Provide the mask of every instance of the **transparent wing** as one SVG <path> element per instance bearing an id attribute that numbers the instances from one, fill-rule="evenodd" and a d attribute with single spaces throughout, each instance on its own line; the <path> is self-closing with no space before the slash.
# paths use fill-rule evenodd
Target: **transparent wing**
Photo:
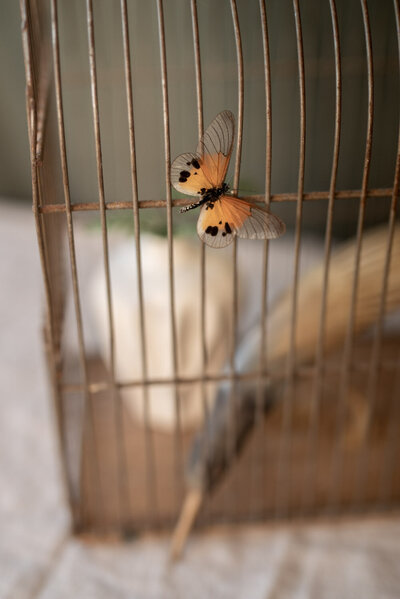
<path id="1" fill-rule="evenodd" d="M 232 150 L 235 127 L 235 121 L 234 116 L 231 112 L 226 110 L 218 114 L 206 130 L 199 142 L 195 153 L 200 156 L 203 170 L 208 180 L 210 180 L 212 187 L 220 187 L 224 181 L 228 167 Z"/>
<path id="2" fill-rule="evenodd" d="M 286 226 L 280 218 L 273 214 L 263 207 L 262 208 L 239 199 L 223 196 L 220 201 L 229 203 L 229 209 L 235 213 L 240 213 L 244 216 L 247 212 L 247 215 L 241 223 L 235 223 L 235 231 L 238 237 L 252 239 L 272 239 L 280 236 L 286 231 Z"/>
<path id="3" fill-rule="evenodd" d="M 198 220 L 197 229 L 200 238 L 208 245 L 212 247 L 224 247 L 233 241 L 234 234 L 241 238 L 256 239 L 270 239 L 278 237 L 285 232 L 285 225 L 278 217 L 267 210 L 235 197 L 227 196 L 223 196 L 211 206 L 203 206 Z"/>

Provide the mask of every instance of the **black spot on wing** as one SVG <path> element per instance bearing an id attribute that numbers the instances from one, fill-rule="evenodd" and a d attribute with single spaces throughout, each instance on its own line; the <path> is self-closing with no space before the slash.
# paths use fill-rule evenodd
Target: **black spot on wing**
<path id="1" fill-rule="evenodd" d="M 226 233 L 231 234 L 232 232 L 231 228 L 228 222 L 225 222 L 225 229 Z"/>
<path id="2" fill-rule="evenodd" d="M 218 233 L 218 226 L 213 226 L 209 225 L 205 231 L 206 234 L 210 234 L 212 236 L 216 236 Z"/>
<path id="3" fill-rule="evenodd" d="M 197 159 L 193 158 L 191 162 L 192 165 L 197 169 L 201 168 L 200 167 L 200 164 Z"/>
<path id="4" fill-rule="evenodd" d="M 187 181 L 187 180 L 190 176 L 190 172 L 186 170 L 181 170 L 180 173 L 179 182 L 181 182 L 182 183 Z"/>

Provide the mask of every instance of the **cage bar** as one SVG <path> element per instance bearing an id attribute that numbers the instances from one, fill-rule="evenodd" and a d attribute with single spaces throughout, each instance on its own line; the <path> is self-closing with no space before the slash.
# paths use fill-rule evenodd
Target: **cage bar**
<path id="1" fill-rule="evenodd" d="M 140 343 L 142 370 L 142 381 L 147 382 L 148 374 L 144 309 L 142 263 L 141 255 L 139 205 L 136 168 L 135 126 L 134 121 L 132 81 L 130 43 L 128 20 L 128 12 L 126 0 L 121 0 L 121 11 L 125 75 L 128 116 L 132 195 L 132 205 L 134 225 L 135 248 L 139 311 L 140 333 Z M 155 458 L 152 433 L 149 422 L 149 402 L 148 385 L 143 384 L 144 430 L 146 453 L 146 485 L 147 499 L 151 509 L 152 517 L 157 522 L 158 508 L 158 502 L 156 492 L 156 481 Z"/>
<path id="2" fill-rule="evenodd" d="M 306 109 L 304 55 L 301 19 L 298 0 L 293 0 L 293 7 L 295 23 L 297 48 L 299 85 L 300 127 L 298 181 L 298 188 L 296 208 L 296 217 L 294 251 L 291 318 L 290 339 L 290 346 L 287 361 L 287 371 L 285 383 L 284 398 L 284 407 L 279 457 L 276 502 L 276 513 L 278 517 L 286 513 L 290 494 L 291 464 L 290 454 L 291 448 L 291 430 L 293 393 L 296 356 L 296 337 L 298 290 L 300 258 L 300 249 L 302 229 L 302 221 L 304 186 L 306 129 Z"/>
<path id="3" fill-rule="evenodd" d="M 334 466 L 332 478 L 332 490 L 331 501 L 334 506 L 339 499 L 341 491 L 341 474 L 343 455 L 343 439 L 344 421 L 346 414 L 347 403 L 346 398 L 349 386 L 350 368 L 352 357 L 355 320 L 362 242 L 367 195 L 367 191 L 372 145 L 374 94 L 373 61 L 372 56 L 372 44 L 368 8 L 366 0 L 361 0 L 361 6 L 364 30 L 367 61 L 368 81 L 368 112 L 364 163 L 356 238 L 356 244 L 353 281 L 348 324 L 343 353 L 342 364 L 342 369 L 338 399 L 337 447 L 334 453 Z"/>
<path id="4" fill-rule="evenodd" d="M 340 10 L 335 0 L 327 1 L 333 45 L 332 76 L 335 86 L 332 158 L 326 183 L 313 190 L 305 190 L 306 135 L 309 146 L 309 134 L 306 128 L 307 22 L 298 0 L 293 0 L 296 61 L 299 110 L 299 138 L 296 192 L 272 188 L 273 148 L 280 132 L 273 127 L 271 62 L 273 57 L 269 2 L 258 0 L 265 98 L 265 180 L 263 193 L 240 197 L 267 207 L 283 205 L 295 214 L 292 281 L 289 292 L 288 347 L 283 364 L 270 366 L 268 328 L 273 313 L 267 299 L 271 281 L 270 242 L 260 244 L 261 267 L 257 322 L 260 334 L 254 362 L 247 372 L 239 371 L 236 361 L 240 340 L 238 241 L 233 242 L 231 258 L 231 287 L 228 291 L 232 331 L 225 370 L 209 373 L 206 327 L 207 268 L 215 256 L 201 244 L 199 253 L 200 309 L 196 317 L 200 324 L 198 373 L 183 374 L 179 360 L 178 320 L 175 281 L 173 208 L 187 206 L 192 200 L 172 198 L 170 178 L 171 151 L 169 62 L 172 43 L 168 26 L 171 4 L 156 0 L 157 30 L 153 44 L 159 47 L 159 58 L 165 181 L 165 197 L 142 198 L 138 184 L 137 122 L 132 28 L 136 14 L 127 0 L 120 0 L 121 70 L 127 110 L 126 127 L 129 142 L 130 192 L 125 200 L 104 191 L 105 147 L 99 102 L 101 62 L 95 58 L 100 45 L 95 22 L 98 8 L 91 0 L 86 0 L 87 57 L 89 69 L 98 197 L 89 202 L 87 197 L 71 201 L 70 174 L 71 154 L 67 156 L 66 94 L 69 83 L 63 76 L 62 25 L 59 21 L 58 1 L 20 0 L 27 89 L 27 111 L 31 164 L 33 208 L 45 293 L 45 340 L 65 486 L 76 530 L 128 532 L 172 526 L 179 511 L 184 483 L 184 459 L 195 433 L 182 430 L 181 414 L 182 386 L 200 386 L 204 425 L 210 418 L 208 385 L 228 384 L 230 391 L 230 424 L 226 450 L 233 458 L 229 475 L 215 494 L 205 497 L 207 509 L 202 511 L 201 524 L 298 515 L 315 516 L 330 507 L 341 513 L 363 509 L 385 509 L 399 504 L 398 453 L 400 366 L 398 345 L 387 352 L 385 328 L 397 224 L 400 181 L 400 128 L 393 183 L 372 184 L 371 169 L 374 116 L 375 75 L 371 30 L 375 29 L 366 0 L 360 0 L 368 85 L 366 134 L 360 190 L 357 183 L 342 190 L 338 177 L 339 153 L 343 152 L 345 56 L 343 52 Z M 145 321 L 144 260 L 141 245 L 141 211 L 151 208 L 166 210 L 168 265 L 168 325 L 171 336 L 171 376 L 149 375 L 151 357 L 146 349 L 149 331 Z M 141 361 L 140 373 L 122 380 L 117 368 L 117 327 L 113 304 L 109 216 L 126 211 L 132 214 L 137 289 L 138 343 Z M 100 219 L 109 358 L 101 372 L 91 373 L 83 309 L 83 284 L 78 271 L 77 222 L 91 213 Z M 355 199 L 359 200 L 351 291 L 343 347 L 335 363 L 326 347 L 328 311 L 336 211 Z M 315 350 L 311 359 L 303 363 L 299 357 L 297 333 L 304 315 L 298 310 L 302 282 L 301 259 L 305 227 L 305 203 L 325 202 L 320 300 L 317 318 Z M 388 206 L 383 266 L 377 282 L 379 303 L 371 339 L 364 353 L 359 355 L 356 322 L 367 200 L 375 205 L 384 199 Z M 248 72 L 242 45 L 245 31 L 236 0 L 229 0 L 224 5 L 232 20 L 235 78 L 238 103 L 233 190 L 237 193 L 246 144 L 243 136 L 245 83 Z M 348 396 L 353 379 L 365 379 L 365 429 L 352 455 L 357 466 L 351 502 L 344 498 L 347 420 L 352 405 Z M 191 24 L 189 40 L 192 49 L 198 137 L 204 131 L 203 108 L 209 83 L 202 53 L 207 33 L 200 25 L 203 6 L 192 0 L 186 5 Z M 242 385 L 253 385 L 256 409 L 250 447 L 235 459 L 235 406 Z M 169 438 L 161 440 L 150 419 L 150 389 L 165 385 L 171 387 L 174 395 L 175 427 Z M 63 334 L 69 281 L 75 321 L 79 374 L 73 379 L 67 368 Z M 76 437 L 80 449 L 79 480 L 73 479 L 68 444 L 71 424 L 67 417 L 68 406 L 76 395 L 83 399 L 84 413 Z M 378 447 L 373 437 L 375 416 L 380 406 L 380 381 L 388 381 L 386 426 L 380 442 L 379 474 L 370 467 L 370 455 Z M 327 441 L 321 437 L 325 386 L 330 377 L 340 380 L 332 434 Z M 294 455 L 297 400 L 302 383 L 310 388 L 301 457 Z M 133 426 L 121 393 L 137 389 L 141 392 L 144 410 L 142 428 Z M 138 459 L 133 450 L 132 436 L 140 437 L 144 460 L 143 494 L 145 506 L 141 514 L 132 484 L 138 472 Z M 263 396 L 269 385 L 279 390 L 275 408 L 264 415 Z M 321 447 L 332 479 L 322 485 L 318 468 Z M 108 450 L 112 455 L 114 489 L 110 487 L 110 473 L 102 458 Z M 400 4 L 394 0 L 397 42 L 400 52 Z M 166 483 L 160 470 L 164 454 L 171 453 Z M 104 428 L 99 414 L 106 403 L 113 415 Z M 168 509 L 163 509 L 164 490 L 173 493 Z M 303 472 L 300 486 L 295 480 L 294 465 Z M 370 473 L 380 480 L 371 494 Z M 109 432 L 112 442 L 104 441 L 103 430 Z M 307 110 L 313 99 L 307 95 Z"/>
<path id="5" fill-rule="evenodd" d="M 169 284 L 169 298 L 172 345 L 172 364 L 174 377 L 177 377 L 178 367 L 177 341 L 176 328 L 176 316 L 174 282 L 173 239 L 172 202 L 170 176 L 170 166 L 171 162 L 170 149 L 170 133 L 169 114 L 168 93 L 166 49 L 163 4 L 162 0 L 157 0 L 157 8 L 159 32 L 160 55 L 162 87 L 164 130 L 165 165 L 166 181 L 167 232 L 168 244 Z M 181 476 L 183 464 L 181 429 L 180 400 L 179 391 L 175 384 L 175 415 L 176 419 L 175 444 L 175 489 L 177 502 L 182 495 L 182 481 Z"/>
<path id="6" fill-rule="evenodd" d="M 316 368 L 309 427 L 309 441 L 308 460 L 304 489 L 304 510 L 306 511 L 313 507 L 316 471 L 316 462 L 319 428 L 320 409 L 324 372 L 324 353 L 325 327 L 327 312 L 327 301 L 329 278 L 329 271 L 331 252 L 333 219 L 335 196 L 336 180 L 338 167 L 340 144 L 342 98 L 341 96 L 341 66 L 340 43 L 338 24 L 338 19 L 335 0 L 329 0 L 335 57 L 335 128 L 333 154 L 325 235 L 324 262 L 324 267 L 318 337 L 315 360 Z"/>

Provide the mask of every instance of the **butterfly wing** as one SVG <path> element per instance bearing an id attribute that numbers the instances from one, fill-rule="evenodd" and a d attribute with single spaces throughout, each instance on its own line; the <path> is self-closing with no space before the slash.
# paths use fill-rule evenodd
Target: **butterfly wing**
<path id="1" fill-rule="evenodd" d="M 188 153 L 182 154 L 175 159 L 171 167 L 171 183 L 178 191 L 190 195 L 202 195 L 203 190 L 220 187 L 224 181 L 232 151 L 234 132 L 234 115 L 229 111 L 222 111 L 211 123 L 201 138 L 197 147 L 196 153 Z"/>
<path id="2" fill-rule="evenodd" d="M 209 205 L 205 204 L 201 208 L 197 224 L 197 231 L 200 238 L 208 245 L 215 248 L 219 248 L 227 246 L 233 241 L 234 231 L 230 223 L 231 221 L 230 216 L 226 210 L 224 210 L 224 206 L 221 202 L 221 200 L 218 200 Z"/>
<path id="3" fill-rule="evenodd" d="M 279 237 L 285 230 L 285 224 L 277 217 L 264 208 L 259 207 L 237 198 L 224 195 L 212 205 L 204 205 L 201 210 L 197 225 L 197 231 L 200 238 L 208 245 L 215 248 L 220 248 L 229 245 L 233 240 L 234 234 L 241 238 L 256 239 L 267 239 Z"/>
<path id="4" fill-rule="evenodd" d="M 212 187 L 212 183 L 206 176 L 202 166 L 202 162 L 199 155 L 191 153 L 186 153 L 178 156 L 171 165 L 171 181 L 174 187 L 182 193 L 194 196 L 196 195 L 200 195 L 208 189 Z"/>
<path id="5" fill-rule="evenodd" d="M 237 198 L 226 196 L 222 196 L 221 201 L 229 205 L 229 210 L 236 215 L 241 214 L 243 219 L 241 223 L 235 223 L 235 231 L 238 237 L 252 239 L 272 239 L 280 236 L 285 232 L 286 227 L 282 220 L 264 207 L 260 207 L 253 204 Z M 238 222 L 240 217 L 236 216 Z"/>
<path id="6" fill-rule="evenodd" d="M 228 167 L 232 150 L 235 127 L 234 115 L 229 111 L 225 110 L 218 114 L 206 130 L 200 140 L 195 152 L 200 156 L 203 170 L 206 176 L 211 182 L 213 187 L 220 187 L 224 181 Z"/>

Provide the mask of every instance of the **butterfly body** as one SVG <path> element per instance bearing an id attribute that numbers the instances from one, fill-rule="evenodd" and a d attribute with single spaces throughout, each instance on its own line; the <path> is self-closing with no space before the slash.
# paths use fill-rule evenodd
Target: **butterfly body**
<path id="1" fill-rule="evenodd" d="M 212 188 L 208 189 L 202 188 L 200 191 L 201 195 L 201 199 L 187 206 L 183 207 L 180 211 L 182 213 L 200 206 L 206 204 L 205 210 L 213 209 L 214 202 L 218 200 L 221 196 L 229 191 L 229 187 L 225 182 L 221 187 L 217 188 Z"/>
<path id="2" fill-rule="evenodd" d="M 281 220 L 266 209 L 236 197 L 228 195 L 229 187 L 224 181 L 232 151 L 234 132 L 234 117 L 230 111 L 223 111 L 217 115 L 200 140 L 195 153 L 183 153 L 175 159 L 171 167 L 171 182 L 177 190 L 186 194 L 200 197 L 197 201 L 183 208 L 181 213 L 201 206 L 197 227 L 198 236 L 208 245 L 217 248 L 224 247 L 233 241 L 234 236 L 253 239 L 266 239 L 280 236 L 285 230 L 285 225 Z"/>

